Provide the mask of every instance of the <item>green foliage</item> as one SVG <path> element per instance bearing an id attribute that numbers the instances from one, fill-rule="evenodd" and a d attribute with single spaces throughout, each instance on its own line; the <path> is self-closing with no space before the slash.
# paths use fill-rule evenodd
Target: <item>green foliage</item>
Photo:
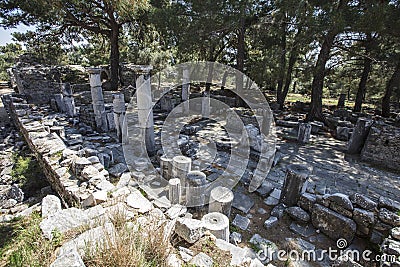
<path id="1" fill-rule="evenodd" d="M 231 232 L 236 232 L 240 233 L 241 229 L 240 228 L 236 226 L 231 223 L 230 224 L 230 228 Z"/>
<path id="2" fill-rule="evenodd" d="M 13 182 L 15 182 L 21 184 L 25 184 L 30 177 L 31 173 L 30 171 L 36 167 L 38 166 L 32 166 L 33 162 L 31 157 L 23 157 L 16 154 L 13 155 L 13 160 L 15 163 L 14 167 L 11 173 L 11 175 L 13 178 Z"/>
<path id="3" fill-rule="evenodd" d="M 18 154 L 14 153 L 13 156 L 14 166 L 11 173 L 12 178 L 14 182 L 19 184 L 25 193 L 28 198 L 32 193 L 48 185 L 47 181 L 46 181 L 38 163 L 34 157 L 25 155 Z"/>
<path id="4" fill-rule="evenodd" d="M 24 52 L 23 51 L 21 45 L 13 43 L 10 43 L 3 46 L 0 46 L 0 80 L 5 81 L 9 80 L 9 77 L 7 73 L 7 69 L 13 66 L 15 62 L 16 57 L 17 57 Z"/>
<path id="5" fill-rule="evenodd" d="M 42 219 L 39 213 L 35 212 L 29 216 L 14 222 L 8 231 L 12 232 L 11 236 L 9 235 L 6 240 L 3 240 L 3 244 L 0 248 L 0 258 L 7 262 L 7 266 L 15 267 L 26 266 L 31 266 L 35 267 L 48 266 L 51 262 L 55 248 L 59 246 L 62 235 L 60 234 L 56 239 L 51 241 L 43 237 L 39 225 Z"/>

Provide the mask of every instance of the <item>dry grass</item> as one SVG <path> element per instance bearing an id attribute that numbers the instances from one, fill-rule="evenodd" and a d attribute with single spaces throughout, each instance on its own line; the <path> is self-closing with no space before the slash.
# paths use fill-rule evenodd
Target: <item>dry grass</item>
<path id="1" fill-rule="evenodd" d="M 88 246 L 85 253 L 84 261 L 86 266 L 123 267 L 152 267 L 165 266 L 166 259 L 168 255 L 169 247 L 169 240 L 164 239 L 164 224 L 159 225 L 156 220 L 150 220 L 144 225 L 140 221 L 141 216 L 134 221 L 127 221 L 124 212 L 117 212 L 110 217 L 111 221 L 115 227 L 115 231 L 109 234 L 105 234 L 104 239 L 95 246 Z"/>

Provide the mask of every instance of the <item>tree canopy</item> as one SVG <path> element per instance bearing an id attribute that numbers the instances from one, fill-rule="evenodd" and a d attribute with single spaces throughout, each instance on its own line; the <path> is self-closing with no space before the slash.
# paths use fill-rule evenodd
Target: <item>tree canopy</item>
<path id="1" fill-rule="evenodd" d="M 26 49 L 36 52 L 50 64 L 65 63 L 89 65 L 110 63 L 112 88 L 118 88 L 118 68 L 121 60 L 141 64 L 153 64 L 157 68 L 190 60 L 201 60 L 216 61 L 230 65 L 250 76 L 262 89 L 275 93 L 279 108 L 285 108 L 288 93 L 296 93 L 311 96 L 311 107 L 307 119 L 324 120 L 322 109 L 323 97 L 335 97 L 344 92 L 354 103 L 353 111 L 360 112 L 366 100 L 381 104 L 380 112 L 384 116 L 390 116 L 390 103 L 399 102 L 400 94 L 400 1 L 344 0 L 325 1 L 309 0 L 247 0 L 243 1 L 227 0 L 152 0 L 57 0 L 51 1 L 5 0 L 0 3 L 1 27 L 14 27 L 20 23 L 36 26 L 36 31 L 14 35 L 15 39 L 24 43 Z"/>

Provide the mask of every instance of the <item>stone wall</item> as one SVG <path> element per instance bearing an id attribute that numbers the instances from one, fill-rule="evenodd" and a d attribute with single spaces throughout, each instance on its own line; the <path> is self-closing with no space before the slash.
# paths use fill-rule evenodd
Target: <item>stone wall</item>
<path id="1" fill-rule="evenodd" d="M 53 95 L 61 93 L 61 83 L 73 81 L 73 82 L 78 83 L 83 81 L 83 71 L 77 67 L 61 66 L 47 66 L 36 64 L 38 65 L 29 66 L 25 64 L 17 64 L 16 66 L 10 69 L 9 73 L 11 76 L 12 85 L 20 94 L 24 94 L 28 96 L 28 102 L 38 104 L 49 103 Z"/>
<path id="2" fill-rule="evenodd" d="M 303 217 L 303 223 L 307 222 L 311 222 L 314 227 L 321 230 L 326 235 L 334 240 L 342 238 L 346 239 L 349 245 L 355 236 L 367 239 L 372 243 L 378 245 L 382 243 L 385 238 L 389 236 L 391 230 L 396 227 L 400 226 L 400 217 L 398 213 L 400 210 L 400 203 L 385 197 L 381 196 L 378 202 L 376 202 L 363 195 L 356 193 L 350 196 L 340 193 L 321 195 L 317 195 L 306 193 L 300 197 L 296 207 L 287 208 L 287 211 L 294 220 L 300 222 Z"/>
<path id="3" fill-rule="evenodd" d="M 96 126 L 95 118 L 93 109 L 92 105 L 89 105 L 85 106 L 81 106 L 79 109 L 79 121 L 93 128 L 97 127 Z"/>
<path id="4" fill-rule="evenodd" d="M 80 206 L 81 200 L 86 195 L 79 191 L 79 181 L 69 170 L 69 168 L 60 166 L 60 161 L 62 157 L 62 153 L 66 148 L 66 146 L 59 136 L 54 133 L 49 133 L 46 128 L 40 121 L 40 115 L 36 112 L 38 109 L 21 98 L 10 97 L 9 106 L 10 115 L 18 128 L 24 137 L 28 145 L 33 152 L 52 187 L 61 197 L 65 206 Z"/>
<path id="5" fill-rule="evenodd" d="M 364 146 L 361 152 L 361 158 L 366 161 L 372 162 L 380 165 L 397 170 L 400 170 L 400 128 L 393 126 L 385 124 L 379 123 L 375 123 L 371 128 L 368 136 Z"/>

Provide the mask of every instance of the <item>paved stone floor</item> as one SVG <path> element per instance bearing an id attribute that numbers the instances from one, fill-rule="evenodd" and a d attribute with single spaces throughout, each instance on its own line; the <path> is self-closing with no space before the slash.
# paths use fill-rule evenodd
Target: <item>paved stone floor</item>
<path id="1" fill-rule="evenodd" d="M 400 173 L 369 164 L 360 160 L 358 156 L 351 156 L 344 153 L 346 148 L 347 142 L 337 140 L 326 135 L 312 135 L 311 142 L 305 145 L 299 145 L 298 143 L 286 141 L 282 139 L 278 139 L 278 145 L 283 156 L 282 161 L 274 168 L 284 168 L 287 164 L 296 163 L 305 164 L 313 168 L 311 177 L 313 182 L 320 189 L 326 187 L 332 192 L 338 192 L 350 194 L 356 192 L 365 194 L 375 199 L 380 195 L 389 197 L 396 200 L 400 201 Z"/>

